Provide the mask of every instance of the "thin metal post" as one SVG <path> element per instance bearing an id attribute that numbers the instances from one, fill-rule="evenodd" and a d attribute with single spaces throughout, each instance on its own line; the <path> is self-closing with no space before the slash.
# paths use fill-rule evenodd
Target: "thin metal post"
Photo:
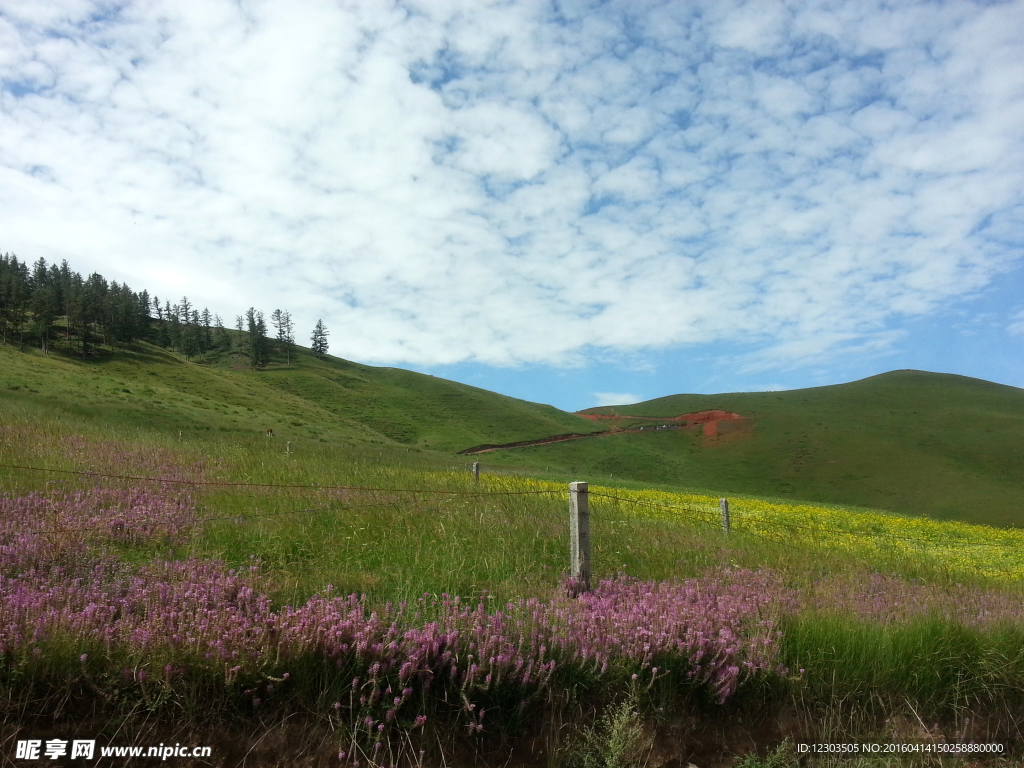
<path id="1" fill-rule="evenodd" d="M 729 504 L 727 498 L 722 498 L 720 501 L 721 522 L 723 530 L 726 534 L 730 533 L 731 526 L 730 523 Z"/>
<path id="2" fill-rule="evenodd" d="M 591 556 L 589 520 L 588 482 L 577 481 L 570 484 L 570 575 L 580 583 L 584 591 L 589 591 L 591 584 Z"/>

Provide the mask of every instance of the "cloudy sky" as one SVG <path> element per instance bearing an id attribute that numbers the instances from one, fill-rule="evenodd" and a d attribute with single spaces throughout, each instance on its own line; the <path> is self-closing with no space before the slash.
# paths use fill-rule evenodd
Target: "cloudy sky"
<path id="1" fill-rule="evenodd" d="M 174 301 L 183 295 L 232 322 L 248 307 L 291 310 L 303 339 L 322 317 L 335 355 L 371 364 L 403 366 L 569 409 L 676 393 L 779 389 L 836 383 L 902 367 L 944 371 L 1024 385 L 1024 3 L 810 2 L 544 2 L 155 0 L 137 3 L 0 0 L 0 252 L 69 263 Z"/>

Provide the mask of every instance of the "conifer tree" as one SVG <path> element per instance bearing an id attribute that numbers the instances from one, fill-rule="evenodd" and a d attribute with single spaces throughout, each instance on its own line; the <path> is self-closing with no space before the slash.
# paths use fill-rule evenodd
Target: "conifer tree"
<path id="1" fill-rule="evenodd" d="M 212 325 L 212 316 L 208 308 L 204 308 L 199 318 L 201 325 L 201 336 L 203 351 L 204 354 L 213 348 Z"/>
<path id="2" fill-rule="evenodd" d="M 249 353 L 250 365 L 257 371 L 264 370 L 269 362 L 269 344 L 266 335 L 267 329 L 263 313 L 251 307 L 246 313 L 249 335 Z"/>
<path id="3" fill-rule="evenodd" d="M 198 324 L 198 312 L 193 310 L 191 314 L 183 313 L 184 322 L 181 333 L 181 352 L 187 360 L 202 353 L 200 335 Z"/>
<path id="4" fill-rule="evenodd" d="M 286 353 L 287 366 L 290 365 L 290 354 L 291 348 L 295 341 L 294 336 L 293 324 L 289 312 L 285 310 L 276 309 L 271 316 L 271 320 L 277 331 L 277 338 Z"/>
<path id="5" fill-rule="evenodd" d="M 236 329 L 239 333 L 238 338 L 237 336 L 238 349 L 241 353 L 245 348 L 247 339 L 245 333 L 246 329 L 245 318 L 241 315 L 236 315 Z"/>
<path id="6" fill-rule="evenodd" d="M 7 345 L 8 331 L 19 336 L 19 346 L 23 346 L 24 336 L 24 325 L 31 293 L 29 284 L 30 276 L 27 263 L 21 262 L 14 255 L 8 254 L 0 258 L 0 327 L 3 343 Z"/>
<path id="7" fill-rule="evenodd" d="M 170 342 L 170 347 L 174 349 L 180 350 L 181 344 L 181 323 L 179 313 L 179 307 L 176 305 L 172 307 L 169 302 L 165 302 L 165 313 L 168 323 L 168 335 Z"/>
<path id="8" fill-rule="evenodd" d="M 154 296 L 153 300 L 153 304 L 156 314 L 157 323 L 156 336 L 156 342 L 158 346 L 165 348 L 170 347 L 171 343 L 169 333 L 167 327 L 167 319 L 158 297 Z"/>
<path id="9" fill-rule="evenodd" d="M 323 358 L 327 353 L 329 346 L 327 340 L 329 332 L 320 319 L 318 321 L 311 336 L 311 349 L 314 355 L 318 358 Z"/>
<path id="10" fill-rule="evenodd" d="M 47 268 L 45 260 L 41 258 L 34 265 L 32 285 L 33 290 L 30 307 L 33 318 L 33 328 L 44 354 L 48 354 L 51 328 L 56 318 L 59 306 L 50 271 Z"/>
<path id="11" fill-rule="evenodd" d="M 217 348 L 225 350 L 231 350 L 231 341 L 227 333 L 220 314 L 214 316 L 214 343 Z"/>

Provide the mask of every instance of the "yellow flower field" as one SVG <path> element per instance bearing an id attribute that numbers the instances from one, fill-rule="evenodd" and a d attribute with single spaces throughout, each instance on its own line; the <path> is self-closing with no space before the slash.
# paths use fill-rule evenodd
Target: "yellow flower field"
<path id="1" fill-rule="evenodd" d="M 1024 579 L 1024 531 L 845 508 L 798 503 L 788 504 L 738 496 L 729 500 L 731 531 L 807 549 L 822 549 L 864 557 L 880 555 L 911 558 L 943 569 L 1004 580 Z M 632 508 L 635 512 L 663 519 L 677 519 L 683 524 L 720 528 L 719 499 L 705 495 L 648 490 L 638 491 L 590 485 L 591 518 L 600 516 L 602 507 L 613 505 Z M 480 478 L 480 492 L 545 492 L 568 494 L 564 484 L 532 479 L 488 475 Z"/>

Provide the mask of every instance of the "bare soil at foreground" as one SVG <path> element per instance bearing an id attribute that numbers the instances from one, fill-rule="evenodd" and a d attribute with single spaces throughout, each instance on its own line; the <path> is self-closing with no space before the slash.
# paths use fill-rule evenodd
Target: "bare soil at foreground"
<path id="1" fill-rule="evenodd" d="M 360 754 L 357 761 L 339 759 L 339 751 L 346 749 L 344 732 L 322 717 L 277 711 L 218 723 L 195 723 L 185 712 L 176 723 L 143 711 L 119 719 L 105 718 L 94 702 L 67 701 L 68 708 L 49 717 L 4 718 L 0 726 L 0 766 L 28 765 L 32 762 L 14 759 L 18 739 L 96 739 L 95 760 L 45 761 L 48 765 L 140 766 L 157 764 L 158 757 L 101 757 L 100 747 L 141 747 L 143 752 L 156 746 L 210 747 L 210 758 L 168 757 L 166 765 L 220 768 L 320 767 L 350 765 L 431 768 L 587 768 L 591 766 L 661 768 L 821 768 L 828 766 L 914 766 L 944 768 L 1018 767 L 1024 765 L 1019 725 L 994 717 L 926 726 L 912 710 L 872 722 L 869 737 L 843 737 L 843 743 L 822 733 L 823 722 L 837 717 L 836 713 L 815 716 L 799 712 L 791 703 L 758 710 L 729 705 L 715 711 L 701 710 L 644 720 L 620 707 L 626 718 L 599 719 L 597 707 L 554 694 L 517 735 L 505 738 L 493 731 L 471 737 L 455 726 L 435 726 L 407 733 L 375 755 Z M 1003 755 L 959 755 L 934 752 L 958 744 L 1002 743 Z M 808 754 L 813 745 L 845 744 L 853 751 L 837 756 Z M 885 754 L 895 745 L 921 745 L 919 753 Z M 1018 733 L 1016 740 L 1005 740 L 1008 729 Z M 869 745 L 876 745 L 874 754 L 867 754 Z"/>

